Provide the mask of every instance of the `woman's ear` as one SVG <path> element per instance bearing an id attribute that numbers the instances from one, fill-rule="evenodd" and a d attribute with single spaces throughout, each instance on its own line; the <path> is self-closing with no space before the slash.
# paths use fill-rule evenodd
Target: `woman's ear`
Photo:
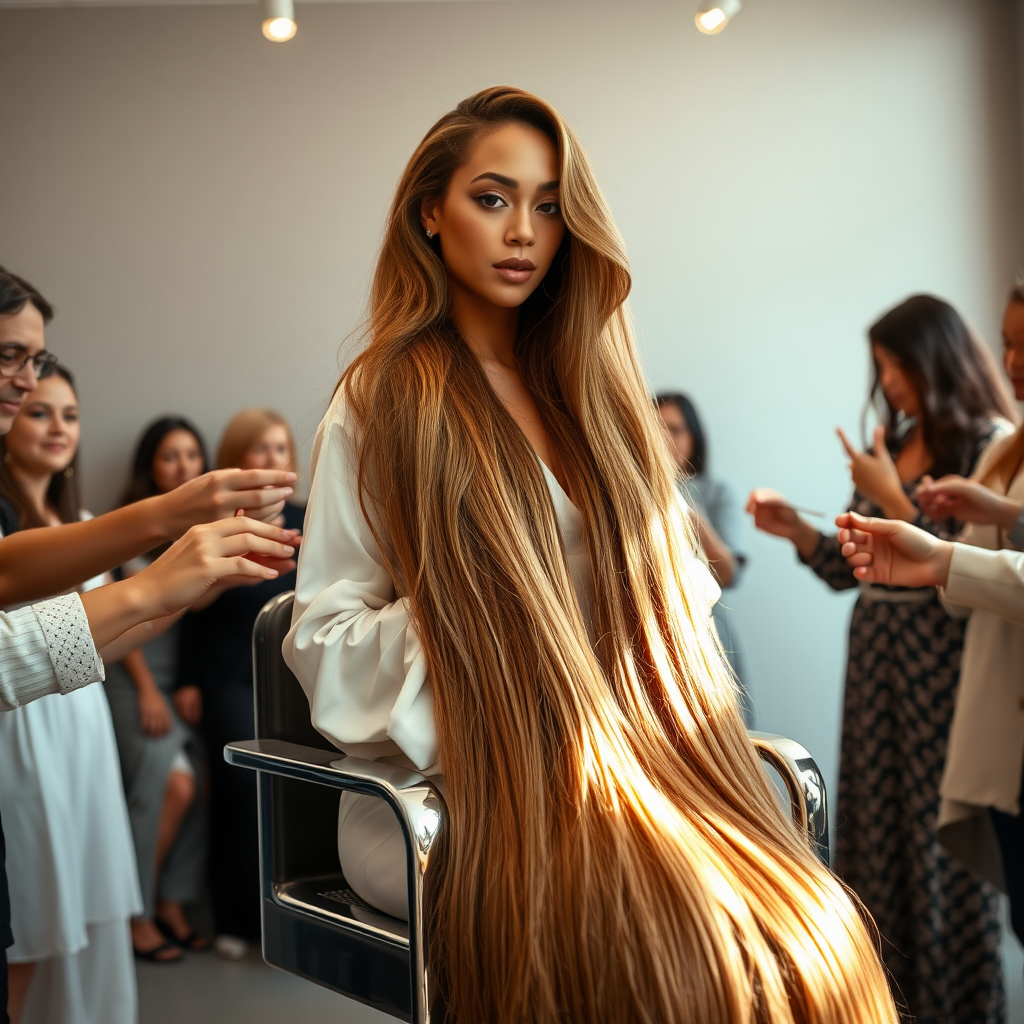
<path id="1" fill-rule="evenodd" d="M 438 234 L 438 216 L 440 203 L 434 199 L 425 199 L 421 205 L 420 214 L 422 227 L 429 238 Z"/>

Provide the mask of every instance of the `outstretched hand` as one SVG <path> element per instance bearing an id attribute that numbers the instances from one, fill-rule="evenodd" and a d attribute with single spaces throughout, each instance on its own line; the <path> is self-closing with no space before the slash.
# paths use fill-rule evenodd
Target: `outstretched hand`
<path id="1" fill-rule="evenodd" d="M 865 517 L 849 511 L 836 518 L 842 555 L 853 569 L 854 576 L 863 582 L 914 588 L 946 585 L 953 546 L 904 521 Z"/>
<path id="2" fill-rule="evenodd" d="M 173 540 L 185 533 L 191 526 L 232 516 L 240 509 L 253 519 L 271 523 L 281 512 L 287 498 L 291 496 L 297 476 L 291 472 L 272 470 L 254 470 L 224 469 L 206 473 L 153 500 L 163 503 L 163 517 L 167 536 Z"/>
<path id="3" fill-rule="evenodd" d="M 1008 530 L 1013 528 L 1022 511 L 1022 502 L 1000 495 L 977 481 L 954 475 L 947 475 L 936 481 L 926 475 L 915 492 L 914 497 L 922 511 L 932 519 L 937 521 L 951 517 L 965 522 L 996 525 Z"/>
<path id="4" fill-rule="evenodd" d="M 140 599 L 153 612 L 146 618 L 156 618 L 174 613 L 196 602 L 215 587 L 250 585 L 274 578 L 295 567 L 292 558 L 297 531 L 284 529 L 244 517 L 235 517 L 193 527 L 150 566 L 132 579 Z"/>

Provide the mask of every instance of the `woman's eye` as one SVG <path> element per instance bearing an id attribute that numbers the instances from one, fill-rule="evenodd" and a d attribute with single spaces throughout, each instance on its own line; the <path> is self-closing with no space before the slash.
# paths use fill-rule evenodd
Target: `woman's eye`
<path id="1" fill-rule="evenodd" d="M 551 202 L 543 203 L 538 208 L 539 211 L 548 215 L 558 215 L 560 212 L 560 205 L 556 202 Z"/>
<path id="2" fill-rule="evenodd" d="M 482 207 L 489 209 L 497 209 L 506 204 L 502 197 L 496 194 L 490 193 L 486 193 L 477 197 L 476 200 Z"/>

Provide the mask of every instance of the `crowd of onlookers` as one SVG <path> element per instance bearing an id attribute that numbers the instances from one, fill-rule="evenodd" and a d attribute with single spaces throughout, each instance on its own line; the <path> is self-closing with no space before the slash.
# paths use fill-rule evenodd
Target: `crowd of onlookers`
<path id="1" fill-rule="evenodd" d="M 913 296 L 868 330 L 877 428 L 863 451 L 840 430 L 854 490 L 850 516 L 839 535 L 820 531 L 779 493 L 757 488 L 746 504 L 757 528 L 792 542 L 798 559 L 834 590 L 860 589 L 850 628 L 843 722 L 836 870 L 862 901 L 879 928 L 882 955 L 901 1000 L 920 1022 L 1002 1022 L 1006 1012 L 1000 961 L 999 889 L 1010 893 L 1014 927 L 1024 939 L 1024 850 L 1019 803 L 1024 746 L 1024 626 L 1009 613 L 962 608 L 948 577 L 916 575 L 908 566 L 938 557 L 931 542 L 1010 550 L 1024 548 L 1024 435 L 1013 399 L 1024 399 L 1024 289 L 1011 293 L 1002 327 L 1007 387 L 992 357 L 949 304 L 930 296 Z M 269 598 L 293 586 L 292 562 L 279 559 L 282 570 L 249 586 L 209 588 L 168 617 L 121 623 L 130 642 L 105 648 L 105 684 L 8 704 L 0 719 L 0 812 L 6 837 L 13 945 L 7 950 L 13 1021 L 58 1023 L 78 1018 L 131 1021 L 135 1003 L 132 963 L 116 951 L 129 920 L 134 957 L 167 964 L 213 945 L 222 957 L 241 958 L 260 933 L 255 777 L 223 763 L 224 743 L 253 736 L 251 636 L 257 613 Z M 268 409 L 249 408 L 230 419 L 211 462 L 200 430 L 182 416 L 165 416 L 148 425 L 137 443 L 116 523 L 142 523 L 145 509 L 177 508 L 176 529 L 101 531 L 92 562 L 66 546 L 63 569 L 38 561 L 39 586 L 19 590 L 0 578 L 0 603 L 10 607 L 71 588 L 87 598 L 104 584 L 154 578 L 181 555 L 186 526 L 233 510 L 256 509 L 292 543 L 302 528 L 303 508 L 288 501 L 295 470 L 295 443 L 285 419 Z M 52 309 L 28 282 L 0 270 L 0 415 L 0 530 L 5 548 L 27 531 L 88 521 L 81 499 L 79 401 L 72 372 L 25 338 L 52 317 Z M 723 587 L 735 586 L 743 568 L 739 504 L 721 478 L 710 474 L 707 437 L 693 402 L 681 393 L 662 393 L 655 399 L 707 559 Z M 721 603 L 714 620 L 754 724 L 734 623 Z M 214 936 L 199 934 L 187 912 L 207 892 L 213 909 Z M 106 571 L 74 575 L 107 556 Z"/>
<path id="2" fill-rule="evenodd" d="M 226 769 L 221 752 L 226 741 L 254 737 L 251 636 L 257 614 L 268 599 L 293 585 L 295 563 L 290 560 L 303 520 L 303 508 L 288 501 L 294 480 L 295 442 L 286 420 L 270 409 L 248 408 L 234 416 L 223 431 L 212 466 L 200 431 L 183 416 L 162 417 L 142 431 L 118 511 L 99 519 L 153 519 L 152 510 L 195 504 L 195 495 L 220 489 L 220 508 L 191 509 L 196 522 L 222 515 L 232 536 L 258 525 L 232 516 L 256 505 L 270 533 L 289 543 L 274 569 L 252 586 L 198 587 L 197 600 L 174 599 L 175 614 L 156 618 L 135 614 L 134 638 L 116 651 L 92 636 L 106 664 L 103 686 L 66 687 L 33 700 L 17 694 L 6 700 L 0 719 L 0 810 L 5 836 L 11 934 L 5 899 L 0 899 L 0 946 L 7 946 L 10 1018 L 46 1024 L 84 1020 L 127 1022 L 136 1018 L 134 957 L 167 964 L 211 945 L 192 925 L 185 911 L 208 892 L 213 914 L 216 952 L 230 960 L 244 957 L 260 928 L 255 777 Z M 81 502 L 80 410 L 73 372 L 45 351 L 41 332 L 53 309 L 31 284 L 0 268 L 0 401 L 11 413 L 0 441 L 0 533 L 5 550 L 37 527 L 55 528 L 47 557 L 60 560 L 64 527 L 93 519 Z M 101 587 L 130 596 L 135 582 L 182 571 L 184 541 L 161 540 L 154 523 L 135 541 L 129 529 L 116 538 L 116 520 L 88 559 L 108 568 L 82 580 L 69 557 L 59 589 L 75 589 L 84 601 Z M 228 567 L 185 564 L 186 569 L 239 583 Z M 69 641 L 49 655 L 59 674 Z M 233 553 L 251 553 L 240 537 Z M 0 988 L 0 1020 L 8 991 Z M 46 596 L 44 582 L 28 597 Z"/>
<path id="3" fill-rule="evenodd" d="M 921 1022 L 998 1022 L 1007 1019 L 1000 953 L 1001 922 L 998 891 L 1009 892 L 1014 930 L 1024 940 L 1024 833 L 1019 810 L 1024 757 L 1024 634 L 1011 599 L 1004 596 L 997 614 L 946 592 L 945 587 L 867 575 L 864 566 L 875 541 L 865 532 L 856 555 L 849 531 L 824 533 L 779 493 L 763 488 L 752 491 L 746 507 L 758 529 L 791 541 L 799 560 L 836 591 L 860 588 L 850 627 L 844 703 L 839 791 L 834 803 L 839 843 L 834 868 L 865 905 L 880 931 L 882 955 L 901 1003 Z M 1010 293 L 1001 329 L 1008 387 L 991 354 L 948 303 L 927 295 L 914 296 L 887 313 L 867 331 L 873 371 L 868 400 L 878 422 L 868 447 L 862 451 L 839 429 L 839 442 L 850 462 L 853 514 L 893 524 L 908 524 L 943 542 L 985 549 L 1024 549 L 1024 435 L 1013 399 L 1024 400 L 1024 287 Z M 689 398 L 665 393 L 656 399 L 710 563 L 724 588 L 734 584 L 743 561 L 737 536 L 738 504 L 724 483 L 707 472 L 707 438 Z M 720 604 L 715 620 L 746 699 L 734 628 Z"/>

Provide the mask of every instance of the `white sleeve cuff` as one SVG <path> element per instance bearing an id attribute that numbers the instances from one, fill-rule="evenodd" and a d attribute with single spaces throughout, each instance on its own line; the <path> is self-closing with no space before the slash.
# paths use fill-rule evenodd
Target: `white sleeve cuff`
<path id="1" fill-rule="evenodd" d="M 104 666 L 93 641 L 89 624 L 80 596 L 75 592 L 34 605 L 33 609 L 46 641 L 47 649 L 61 693 L 67 693 L 105 678 Z"/>

